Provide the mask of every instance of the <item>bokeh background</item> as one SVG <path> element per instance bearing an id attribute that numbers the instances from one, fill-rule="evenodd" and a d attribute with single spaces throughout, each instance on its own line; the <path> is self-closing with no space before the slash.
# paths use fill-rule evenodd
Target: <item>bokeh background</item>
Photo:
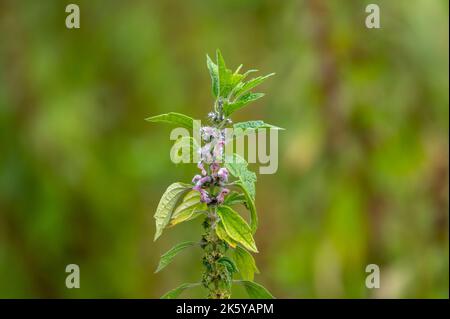
<path id="1" fill-rule="evenodd" d="M 321 0 L 299 1 L 254 0 L 192 1 L 68 1 L 0 0 L 0 297 L 32 297 L 155 298 L 183 282 L 196 282 L 201 275 L 200 250 L 180 254 L 164 272 L 153 274 L 160 255 L 180 240 L 196 240 L 202 230 L 199 221 L 190 222 L 165 232 L 155 244 L 153 214 L 164 189 L 173 181 L 189 181 L 197 171 L 194 165 L 174 165 L 169 159 L 171 127 L 144 122 L 145 117 L 176 110 L 204 120 L 213 102 L 204 56 L 219 47 L 229 65 L 278 73 L 260 88 L 268 95 L 235 115 L 234 121 L 259 119 L 287 129 L 280 134 L 278 174 L 259 176 L 256 201 L 261 221 L 256 237 L 260 252 L 256 257 L 261 273 L 255 278 L 280 298 L 449 298 L 448 214 L 449 159 L 448 2 L 444 0 L 355 1 Z M 65 26 L 65 5 L 76 2 L 81 8 L 81 30 L 68 30 Z M 365 28 L 366 4 L 377 3 L 381 9 L 381 30 Z M 65 267 L 72 262 L 81 267 L 81 289 L 65 288 Z M 365 287 L 366 264 L 377 263 L 381 270 L 381 288 L 370 290 Z M 191 290 L 184 297 L 203 297 L 202 290 Z M 245 296 L 237 289 L 234 297 Z"/>

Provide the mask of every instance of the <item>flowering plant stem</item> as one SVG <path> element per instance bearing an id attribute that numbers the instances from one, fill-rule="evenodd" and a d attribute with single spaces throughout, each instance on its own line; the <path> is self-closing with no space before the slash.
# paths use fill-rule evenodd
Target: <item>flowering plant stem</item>
<path id="1" fill-rule="evenodd" d="M 258 253 L 253 236 L 257 228 L 258 222 L 255 204 L 255 190 L 256 174 L 248 170 L 246 161 L 236 153 L 229 157 L 225 156 L 224 151 L 225 144 L 229 142 L 225 137 L 225 129 L 232 124 L 230 116 L 233 112 L 260 98 L 263 94 L 250 92 L 253 88 L 272 75 L 260 76 L 247 81 L 243 81 L 252 70 L 239 74 L 241 66 L 234 72 L 227 68 L 220 51 L 216 51 L 216 64 L 207 55 L 207 63 L 212 83 L 212 90 L 215 100 L 213 111 L 208 114 L 211 126 L 202 126 L 200 130 L 203 146 L 192 143 L 191 138 L 187 138 L 188 142 L 201 155 L 197 166 L 201 172 L 193 177 L 192 184 L 174 183 L 167 188 L 159 203 L 155 214 L 156 226 L 155 240 L 159 238 L 165 228 L 194 219 L 207 213 L 202 225 L 204 232 L 201 239 L 200 246 L 203 250 L 202 262 L 204 267 L 201 283 L 183 284 L 165 294 L 162 298 L 177 298 L 185 289 L 202 286 L 207 290 L 207 297 L 214 299 L 227 299 L 231 297 L 231 289 L 233 282 L 243 285 L 251 298 L 272 298 L 271 294 L 262 286 L 254 282 L 254 274 L 259 272 L 251 252 Z M 183 114 L 171 112 L 147 118 L 151 122 L 163 122 L 176 124 L 193 130 L 193 119 Z M 182 242 L 162 255 L 156 273 L 166 267 L 180 251 L 199 244 L 194 242 Z M 281 129 L 258 120 L 233 124 L 232 128 L 253 132 L 259 129 Z M 250 224 L 231 207 L 235 205 L 244 205 L 250 212 Z M 234 274 L 240 276 L 241 280 L 233 281 Z M 229 177 L 235 177 L 234 181 L 229 182 Z"/>

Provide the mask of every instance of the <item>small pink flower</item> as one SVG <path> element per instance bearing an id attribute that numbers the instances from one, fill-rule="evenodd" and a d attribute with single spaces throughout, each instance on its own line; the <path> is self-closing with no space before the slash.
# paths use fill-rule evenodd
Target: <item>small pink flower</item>
<path id="1" fill-rule="evenodd" d="M 223 188 L 217 196 L 216 199 L 217 199 L 217 203 L 221 204 L 222 203 L 223 203 L 225 196 L 230 193 L 229 189 L 225 188 Z"/>
<path id="2" fill-rule="evenodd" d="M 201 173 L 203 176 L 207 175 L 207 173 L 204 167 L 204 165 L 202 161 L 200 161 L 197 166 L 200 170 L 201 168 Z"/>
<path id="3" fill-rule="evenodd" d="M 228 180 L 228 170 L 225 168 L 220 168 L 217 174 L 217 175 L 221 182 L 227 182 Z"/>
<path id="4" fill-rule="evenodd" d="M 199 175 L 195 175 L 192 180 L 192 183 L 196 184 L 196 183 L 203 177 Z"/>
<path id="5" fill-rule="evenodd" d="M 211 202 L 211 199 L 207 191 L 206 191 L 202 189 L 200 191 L 200 201 L 208 204 Z"/>

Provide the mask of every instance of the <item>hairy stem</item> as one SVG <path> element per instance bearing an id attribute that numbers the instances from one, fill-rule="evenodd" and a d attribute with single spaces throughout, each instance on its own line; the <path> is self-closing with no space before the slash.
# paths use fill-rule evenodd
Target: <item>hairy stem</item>
<path id="1" fill-rule="evenodd" d="M 204 251 L 203 262 L 205 269 L 203 273 L 202 284 L 208 291 L 208 298 L 213 299 L 229 299 L 231 295 L 231 286 L 232 278 L 225 266 L 219 262 L 219 259 L 224 256 L 228 248 L 227 244 L 218 238 L 215 231 L 216 224 L 218 221 L 218 217 L 216 211 L 216 207 L 212 206 L 209 210 L 209 212 L 203 224 L 205 231 L 202 237 L 202 247 Z"/>

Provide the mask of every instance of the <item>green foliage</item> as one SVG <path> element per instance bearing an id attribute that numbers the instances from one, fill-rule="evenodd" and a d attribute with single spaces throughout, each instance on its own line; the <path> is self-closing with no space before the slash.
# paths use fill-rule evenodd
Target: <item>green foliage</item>
<path id="1" fill-rule="evenodd" d="M 223 203 L 223 204 L 227 206 L 231 206 L 236 204 L 245 203 L 246 199 L 246 196 L 243 194 L 233 191 L 226 197 Z"/>
<path id="2" fill-rule="evenodd" d="M 248 251 L 238 246 L 231 252 L 233 259 L 235 262 L 240 275 L 243 280 L 253 281 L 255 273 L 260 273 L 257 267 L 254 259 L 252 255 Z"/>
<path id="3" fill-rule="evenodd" d="M 146 118 L 146 121 L 151 122 L 162 122 L 182 126 L 188 129 L 192 129 L 193 127 L 193 119 L 190 117 L 186 115 L 179 113 L 173 112 L 169 112 L 171 113 L 163 114 Z"/>
<path id="4" fill-rule="evenodd" d="M 180 204 L 176 208 L 171 217 L 169 226 L 174 226 L 182 222 L 191 220 L 197 217 L 201 216 L 201 212 L 205 211 L 207 208 L 207 204 L 200 202 L 200 194 L 196 191 L 189 191 L 185 196 Z"/>
<path id="5" fill-rule="evenodd" d="M 234 261 L 228 257 L 225 256 L 218 259 L 217 261 L 219 264 L 223 264 L 226 267 L 230 274 L 232 274 L 239 271 Z"/>
<path id="6" fill-rule="evenodd" d="M 199 151 L 202 157 L 200 163 L 201 175 L 196 175 L 193 180 L 193 185 L 178 183 L 171 184 L 162 197 L 155 214 L 156 224 L 155 241 L 167 226 L 174 226 L 182 222 L 204 215 L 203 226 L 205 230 L 200 245 L 204 252 L 202 260 L 205 268 L 202 277 L 201 285 L 208 290 L 208 298 L 230 298 L 233 275 L 238 272 L 242 279 L 239 283 L 244 285 L 251 298 L 267 298 L 272 297 L 266 289 L 252 281 L 258 270 L 251 254 L 247 250 L 258 253 L 253 235 L 258 227 L 258 218 L 255 205 L 255 190 L 256 174 L 248 169 L 248 163 L 241 157 L 235 154 L 225 160 L 225 168 L 220 168 L 220 161 L 224 158 L 223 154 L 216 155 L 216 148 L 212 153 L 210 145 L 222 145 L 226 143 L 223 126 L 230 123 L 228 116 L 249 103 L 263 96 L 263 93 L 253 93 L 249 91 L 274 74 L 257 77 L 246 82 L 244 80 L 253 70 L 240 74 L 242 64 L 233 72 L 227 68 L 221 52 L 216 50 L 216 64 L 207 55 L 207 65 L 211 78 L 212 92 L 216 99 L 210 120 L 214 123 L 214 128 L 205 127 L 201 130 L 207 137 L 202 138 L 210 143 L 203 148 L 191 137 L 183 137 L 176 141 L 173 150 L 191 153 Z M 193 128 L 193 118 L 173 112 L 148 118 L 149 122 L 164 122 L 181 125 L 187 128 Z M 177 244 L 162 256 L 155 272 L 158 272 L 166 267 L 180 251 L 197 243 L 190 241 Z M 282 129 L 259 120 L 236 123 L 233 127 L 241 132 L 254 131 L 261 129 Z M 250 212 L 250 225 L 234 210 L 228 205 L 243 204 Z M 199 284 L 184 284 L 165 294 L 162 298 L 176 298 L 186 289 Z M 234 182 L 228 184 L 228 174 L 236 178 Z M 231 193 L 227 187 L 236 188 Z M 221 134 L 209 133 L 220 130 Z"/>
<path id="7" fill-rule="evenodd" d="M 255 242 L 252 235 L 252 231 L 250 227 L 240 215 L 231 208 L 227 206 L 219 206 L 217 212 L 229 237 L 241 244 L 246 248 L 254 252 L 258 252 Z"/>
<path id="8" fill-rule="evenodd" d="M 248 164 L 243 158 L 236 154 L 232 154 L 234 155 L 227 157 L 225 161 L 225 165 L 233 176 L 239 178 L 240 183 L 246 191 L 251 199 L 254 200 L 255 198 L 255 183 L 257 179 L 256 174 L 248 169 Z"/>
<path id="9" fill-rule="evenodd" d="M 238 183 L 239 184 L 235 184 L 243 191 L 243 193 L 245 200 L 245 205 L 248 209 L 250 213 L 250 225 L 253 234 L 255 233 L 258 225 L 258 217 L 254 200 L 249 193 L 246 187 L 242 184 Z"/>
<path id="10" fill-rule="evenodd" d="M 160 271 L 165 268 L 168 264 L 170 264 L 176 255 L 184 249 L 198 244 L 198 243 L 191 241 L 187 241 L 178 244 L 171 248 L 171 249 L 161 256 L 160 261 L 157 268 L 154 273 L 156 273 Z"/>
<path id="11" fill-rule="evenodd" d="M 241 129 L 244 131 L 249 130 L 255 130 L 268 128 L 271 129 L 285 130 L 284 129 L 270 124 L 268 124 L 263 121 L 259 120 L 255 120 L 253 121 L 249 121 L 236 123 L 232 126 L 234 130 Z"/>
<path id="12" fill-rule="evenodd" d="M 192 288 L 199 286 L 200 286 L 200 283 L 185 283 L 183 284 L 172 290 L 171 290 L 162 296 L 161 299 L 176 299 L 181 293 L 187 289 Z"/>
<path id="13" fill-rule="evenodd" d="M 237 280 L 239 281 L 235 281 L 235 282 L 244 286 L 250 298 L 255 299 L 274 299 L 274 298 L 266 288 L 259 284 L 252 281 L 242 280 Z"/>
<path id="14" fill-rule="evenodd" d="M 154 238 L 155 241 L 160 237 L 164 229 L 169 223 L 172 216 L 173 211 L 179 199 L 184 193 L 190 189 L 190 185 L 182 183 L 172 183 L 167 189 L 161 198 L 156 211 L 154 215 L 156 222 L 156 230 Z"/>
<path id="15" fill-rule="evenodd" d="M 222 221 L 220 221 L 216 224 L 216 228 L 215 228 L 217 236 L 222 240 L 226 242 L 229 245 L 234 248 L 237 246 L 237 242 L 229 236 L 225 229 Z"/>
<path id="16" fill-rule="evenodd" d="M 216 50 L 216 62 L 215 64 L 207 54 L 207 66 L 210 74 L 212 86 L 212 91 L 214 96 L 223 103 L 223 111 L 225 116 L 229 116 L 235 111 L 264 96 L 265 94 L 249 92 L 251 90 L 268 78 L 274 75 L 274 72 L 265 76 L 259 76 L 248 81 L 243 81 L 250 73 L 258 71 L 256 70 L 250 70 L 242 74 L 239 73 L 242 65 L 237 68 L 235 72 L 227 68 L 226 64 L 220 51 Z"/>
<path id="17" fill-rule="evenodd" d="M 219 96 L 219 77 L 218 68 L 216 64 L 212 61 L 208 55 L 207 56 L 207 66 L 210 74 L 212 85 L 212 91 L 214 96 L 217 97 Z"/>

